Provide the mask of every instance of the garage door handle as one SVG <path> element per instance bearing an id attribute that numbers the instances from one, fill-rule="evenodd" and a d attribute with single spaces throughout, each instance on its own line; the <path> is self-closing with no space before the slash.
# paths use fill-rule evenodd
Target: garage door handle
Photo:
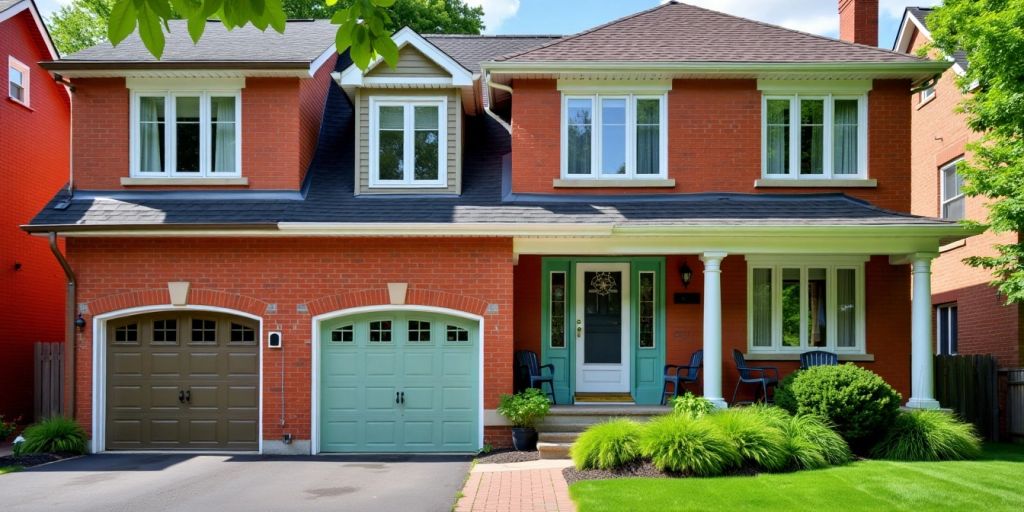
<path id="1" fill-rule="evenodd" d="M 190 390 L 189 390 L 185 392 L 185 400 L 190 403 L 191 403 L 191 394 Z"/>
<path id="2" fill-rule="evenodd" d="M 400 392 L 396 391 L 396 397 L 395 402 L 396 404 L 400 404 L 401 402 L 400 396 Z"/>
<path id="3" fill-rule="evenodd" d="M 401 402 L 403 405 L 405 401 L 404 396 L 404 391 L 403 391 L 401 392 L 400 393 Z"/>
<path id="4" fill-rule="evenodd" d="M 184 403 L 185 401 L 185 392 L 180 390 L 179 393 L 179 401 L 180 403 Z"/>

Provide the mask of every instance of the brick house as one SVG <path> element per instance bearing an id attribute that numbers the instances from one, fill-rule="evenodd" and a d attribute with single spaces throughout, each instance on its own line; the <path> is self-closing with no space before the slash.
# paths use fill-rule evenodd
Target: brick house
<path id="1" fill-rule="evenodd" d="M 500 395 L 514 390 L 513 351 L 531 349 L 554 368 L 557 403 L 570 405 L 586 396 L 613 395 L 641 405 L 660 403 L 663 367 L 703 350 L 702 393 L 719 405 L 750 395 L 731 393 L 737 377 L 732 352 L 789 373 L 804 350 L 824 349 L 876 371 L 903 393 L 912 407 L 932 407 L 930 263 L 940 247 L 970 234 L 954 223 L 910 214 L 910 89 L 950 64 L 806 34 L 672 2 L 572 36 L 431 36 L 404 29 L 393 35 L 402 55 L 395 70 L 377 62 L 364 72 L 333 51 L 334 27 L 325 22 L 290 22 L 284 35 L 210 27 L 197 47 L 174 22 L 163 60 L 149 58 L 138 39 L 93 48 L 44 65 L 74 82 L 76 190 L 58 195 L 25 229 L 35 234 L 60 233 L 78 283 L 76 302 L 87 326 L 76 334 L 75 416 L 92 432 L 93 449 L 231 449 L 286 453 L 373 451 L 476 451 L 482 444 L 507 445 L 507 424 L 494 413 Z M 843 34 L 861 43 L 870 31 L 858 17 Z"/>
<path id="2" fill-rule="evenodd" d="M 987 232 L 940 247 L 940 256 L 934 260 L 932 286 L 936 328 L 936 354 L 993 354 L 1002 366 L 1012 367 L 1024 365 L 1024 334 L 1021 305 L 1005 305 L 1005 299 L 989 283 L 992 279 L 991 272 L 965 265 L 962 259 L 972 256 L 997 255 L 994 245 L 1019 243 L 1019 234 L 996 234 Z M 970 156 L 965 146 L 979 137 L 968 128 L 964 116 L 954 110 L 965 97 L 955 82 L 957 77 L 963 75 L 969 64 L 964 54 L 957 54 L 952 65 L 930 86 L 914 95 L 911 106 L 912 213 L 952 220 L 969 219 L 984 221 L 987 217 L 986 198 L 965 197 L 960 190 L 962 182 L 956 172 L 956 163 Z M 925 20 L 931 9 L 910 7 L 906 9 L 894 47 L 895 51 L 914 55 L 932 39 Z"/>
<path id="3" fill-rule="evenodd" d="M 69 98 L 64 86 L 57 83 L 37 63 L 59 58 L 34 3 L 30 0 L 0 0 L 0 56 L 4 67 L 0 116 L 0 181 L 5 198 L 0 204 L 0 291 L 0 384 L 5 391 L 0 396 L 0 415 L 9 421 L 19 418 L 27 422 L 33 419 L 33 344 L 38 341 L 59 342 L 65 338 L 64 326 L 65 288 L 63 272 L 51 253 L 48 239 L 28 236 L 18 226 L 28 223 L 67 181 L 69 165 Z"/>

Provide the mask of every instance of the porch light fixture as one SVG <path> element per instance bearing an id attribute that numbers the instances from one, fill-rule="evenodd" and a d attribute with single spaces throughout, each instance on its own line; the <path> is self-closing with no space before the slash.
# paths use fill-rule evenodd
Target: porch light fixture
<path id="1" fill-rule="evenodd" d="M 77 328 L 79 332 L 83 332 L 85 325 L 86 327 L 86 322 L 82 314 L 78 314 L 74 321 L 74 324 Z"/>
<path id="2" fill-rule="evenodd" d="M 683 265 L 679 269 L 680 277 L 685 289 L 688 288 L 693 276 L 693 272 L 691 268 L 687 264 L 684 259 Z"/>

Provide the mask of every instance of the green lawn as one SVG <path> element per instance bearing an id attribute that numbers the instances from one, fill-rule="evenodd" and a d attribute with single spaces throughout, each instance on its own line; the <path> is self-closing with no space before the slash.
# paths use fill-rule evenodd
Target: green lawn
<path id="1" fill-rule="evenodd" d="M 904 463 L 881 461 L 865 461 L 828 469 L 784 474 L 766 474 L 750 477 L 659 479 L 624 479 L 577 482 L 570 487 L 570 492 L 581 512 L 645 510 L 747 510 L 764 511 L 787 510 L 972 510 L 988 512 L 1007 510 L 1024 511 L 1024 445 L 988 445 L 982 460 L 963 462 L 932 462 Z"/>

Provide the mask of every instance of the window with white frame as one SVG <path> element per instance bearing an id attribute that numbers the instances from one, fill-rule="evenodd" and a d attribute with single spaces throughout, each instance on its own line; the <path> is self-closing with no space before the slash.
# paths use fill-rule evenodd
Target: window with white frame
<path id="1" fill-rule="evenodd" d="M 867 95 L 799 94 L 786 95 L 766 94 L 763 98 L 763 174 L 765 178 L 784 179 L 867 179 Z"/>
<path id="2" fill-rule="evenodd" d="M 777 259 L 748 258 L 748 345 L 750 352 L 773 353 L 799 353 L 807 350 L 822 349 L 843 353 L 865 353 L 864 335 L 865 326 L 864 303 L 864 259 L 843 257 L 815 258 L 802 259 L 794 257 Z"/>
<path id="3" fill-rule="evenodd" d="M 28 107 L 30 89 L 29 85 L 30 77 L 30 68 L 26 65 L 9 55 L 8 70 L 8 97 Z"/>
<path id="4" fill-rule="evenodd" d="M 958 308 L 956 303 L 940 305 L 936 307 L 936 320 L 937 348 L 936 353 L 940 355 L 956 355 L 958 352 Z"/>
<path id="5" fill-rule="evenodd" d="M 965 215 L 965 196 L 962 190 L 964 182 L 962 177 L 958 171 L 958 165 L 962 162 L 962 158 L 946 164 L 940 170 L 941 214 L 941 218 L 948 220 L 962 220 Z"/>
<path id="6" fill-rule="evenodd" d="M 447 187 L 447 99 L 443 97 L 432 98 L 420 97 L 412 99 L 370 98 L 370 187 Z"/>
<path id="7" fill-rule="evenodd" d="M 935 87 L 934 86 L 926 88 L 920 91 L 919 96 L 919 103 L 923 104 L 932 99 L 936 94 Z"/>
<path id="8" fill-rule="evenodd" d="M 665 95 L 608 94 L 575 95 L 567 94 L 563 96 L 562 126 L 562 177 L 570 179 L 663 179 L 667 177 L 667 116 Z"/>
<path id="9" fill-rule="evenodd" d="M 131 172 L 134 177 L 172 178 L 228 178 L 241 176 L 241 104 L 239 90 L 207 91 L 140 91 L 132 93 L 131 132 Z"/>

